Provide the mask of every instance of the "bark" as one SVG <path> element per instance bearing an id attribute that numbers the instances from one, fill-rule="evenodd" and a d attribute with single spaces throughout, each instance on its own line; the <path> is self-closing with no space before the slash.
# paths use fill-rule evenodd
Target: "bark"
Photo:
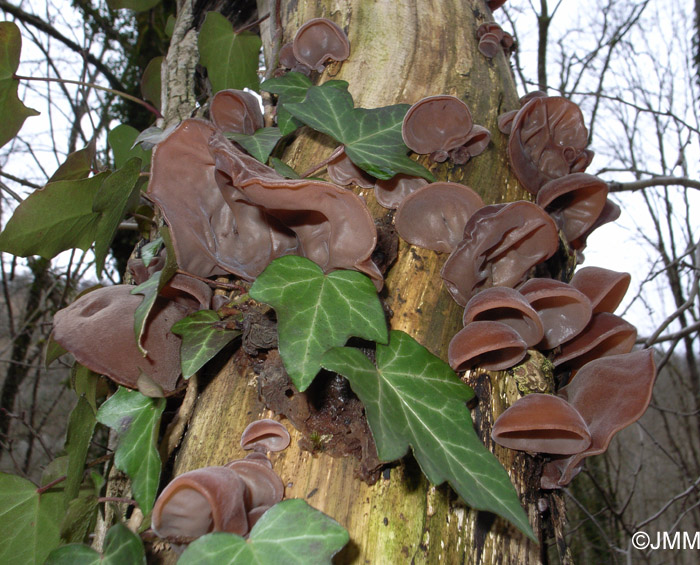
<path id="1" fill-rule="evenodd" d="M 315 16 L 329 17 L 347 31 L 352 48 L 349 60 L 328 66 L 320 81 L 336 78 L 348 81 L 357 107 L 371 108 L 399 103 L 413 103 L 426 95 L 451 94 L 467 101 L 476 122 L 492 131 L 492 144 L 486 152 L 464 166 L 445 164 L 430 166 L 439 179 L 465 183 L 479 192 L 486 203 L 510 201 L 525 197 L 507 163 L 506 138 L 497 131 L 497 115 L 519 106 L 507 59 L 500 54 L 489 61 L 478 53 L 475 39 L 477 26 L 493 18 L 481 0 L 441 0 L 433 2 L 381 0 L 319 0 L 315 2 L 281 2 L 282 43 L 290 41 L 301 23 Z M 274 467 L 286 484 L 286 498 L 302 498 L 349 529 L 351 541 L 335 559 L 333 563 L 539 563 L 542 559 L 542 549 L 501 519 L 466 507 L 447 485 L 430 486 L 409 455 L 371 487 L 354 477 L 357 463 L 353 458 L 333 458 L 323 453 L 314 455 L 299 449 L 300 434 L 290 429 L 293 439 L 290 448 L 273 457 Z M 271 416 L 259 399 L 254 361 L 240 349 L 217 375 L 203 386 L 189 426 L 173 465 L 173 476 L 201 466 L 222 464 L 245 455 L 238 445 L 241 432 L 252 419 Z M 391 328 L 405 331 L 441 358 L 446 360 L 447 344 L 461 326 L 461 310 L 441 285 L 439 271 L 447 256 L 400 243 L 398 260 L 389 273 L 381 297 L 393 313 Z M 509 471 L 537 536 L 543 537 L 538 501 L 539 465 L 537 459 L 493 446 L 489 438 L 492 422 L 518 394 L 514 382 L 505 375 L 480 373 L 468 377 L 480 400 L 472 415 L 481 436 Z M 304 132 L 286 151 L 283 159 L 299 171 L 327 157 L 336 147 L 326 138 Z M 269 0 L 259 0 L 258 14 L 273 13 L 261 26 L 266 58 L 270 60 L 276 17 Z M 386 210 L 378 206 L 371 191 L 360 190 L 376 218 L 388 216 Z M 563 524 L 562 500 L 553 498 L 549 505 Z"/>

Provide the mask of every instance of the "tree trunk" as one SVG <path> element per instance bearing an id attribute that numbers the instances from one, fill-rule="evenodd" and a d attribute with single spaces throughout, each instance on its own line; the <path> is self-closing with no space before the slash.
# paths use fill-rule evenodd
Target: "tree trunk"
<path id="1" fill-rule="evenodd" d="M 349 60 L 329 65 L 320 80 L 345 79 L 358 107 L 372 108 L 399 103 L 412 103 L 428 95 L 452 94 L 466 101 L 476 122 L 492 131 L 492 142 L 486 152 L 463 166 L 430 164 L 437 179 L 465 183 L 479 192 L 486 203 L 517 200 L 524 196 L 507 163 L 506 138 L 497 131 L 497 115 L 519 106 L 507 59 L 501 54 L 488 60 L 477 51 L 476 30 L 480 24 L 493 18 L 482 0 L 436 0 L 432 2 L 384 0 L 318 0 L 314 2 L 281 2 L 282 44 L 292 39 L 300 24 L 313 17 L 328 17 L 345 29 L 352 45 Z M 356 460 L 306 452 L 299 449 L 300 434 L 292 429 L 292 446 L 273 457 L 274 467 L 286 485 L 285 498 L 305 498 L 311 505 L 334 518 L 349 531 L 351 541 L 335 559 L 334 563 L 538 563 L 543 559 L 542 549 L 500 518 L 467 508 L 447 485 L 430 486 L 410 456 L 371 486 L 355 478 Z M 245 455 L 238 445 L 241 432 L 252 419 L 271 416 L 259 399 L 254 361 L 240 349 L 217 375 L 203 387 L 173 469 L 174 475 L 199 467 L 222 464 Z M 405 331 L 439 357 L 446 359 L 448 342 L 461 326 L 462 311 L 442 286 L 439 271 L 447 256 L 400 242 L 397 261 L 391 269 L 380 297 L 393 312 L 390 328 Z M 537 508 L 539 475 L 537 459 L 493 446 L 489 436 L 493 420 L 518 394 L 514 384 L 505 374 L 473 373 L 466 378 L 480 400 L 472 415 L 483 440 L 497 455 L 511 475 L 536 535 L 542 539 L 541 515 Z M 284 160 L 300 171 L 328 156 L 334 148 L 329 139 L 303 132 L 285 152 Z M 261 26 L 266 55 L 269 61 L 276 18 L 272 1 L 259 0 L 258 14 L 273 12 Z M 360 190 L 376 218 L 392 217 L 375 200 L 371 190 Z M 551 500 L 552 514 L 563 512 L 559 500 Z"/>

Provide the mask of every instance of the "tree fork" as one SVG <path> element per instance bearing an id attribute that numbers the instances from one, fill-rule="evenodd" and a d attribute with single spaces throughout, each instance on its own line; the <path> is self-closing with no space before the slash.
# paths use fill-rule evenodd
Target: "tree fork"
<path id="1" fill-rule="evenodd" d="M 391 0 L 322 0 L 312 3 L 282 2 L 283 43 L 290 41 L 302 23 L 314 17 L 327 17 L 345 29 L 352 45 L 349 60 L 329 65 L 320 80 L 339 79 L 348 81 L 357 107 L 373 108 L 398 103 L 411 103 L 433 94 L 452 94 L 466 101 L 476 122 L 492 131 L 492 148 L 465 166 L 427 164 L 438 179 L 464 183 L 478 191 L 486 203 L 506 202 L 526 197 L 508 166 L 506 139 L 497 129 L 497 115 L 520 106 L 507 60 L 500 54 L 489 61 L 477 52 L 476 28 L 493 17 L 482 1 L 395 2 Z M 298 445 L 300 434 L 291 428 L 292 446 L 271 458 L 286 487 L 286 498 L 302 498 L 349 529 L 351 541 L 333 561 L 337 563 L 540 563 L 543 559 L 544 544 L 535 544 L 499 517 L 467 508 L 447 485 L 430 486 L 410 455 L 371 487 L 354 477 L 357 460 L 301 451 Z M 240 349 L 202 391 L 188 429 L 174 463 L 173 476 L 205 465 L 221 465 L 245 455 L 238 445 L 241 432 L 252 419 L 270 416 L 258 397 L 253 361 Z M 391 328 L 405 331 L 444 360 L 449 340 L 461 327 L 462 310 L 443 288 L 439 273 L 446 256 L 400 242 L 398 259 L 388 274 L 381 298 L 392 311 Z M 485 444 L 494 451 L 512 477 L 536 535 L 543 539 L 539 493 L 539 460 L 492 445 L 489 431 L 494 420 L 519 394 L 513 380 L 505 374 L 476 373 L 468 378 L 480 401 L 472 415 Z M 329 155 L 335 148 L 328 139 L 304 131 L 285 151 L 284 160 L 300 171 Z M 260 25 L 267 61 L 271 54 L 277 17 L 270 17 Z M 385 217 L 388 211 L 377 205 L 372 190 L 359 190 L 376 219 Z M 555 509 L 559 532 L 564 519 L 560 497 L 540 504 Z M 258 14 L 275 13 L 272 0 L 259 0 Z"/>

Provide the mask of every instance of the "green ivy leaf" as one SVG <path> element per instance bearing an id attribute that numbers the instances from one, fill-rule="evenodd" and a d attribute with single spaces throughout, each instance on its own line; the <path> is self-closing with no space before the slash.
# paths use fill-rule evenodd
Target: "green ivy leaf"
<path id="1" fill-rule="evenodd" d="M 46 345 L 44 349 L 44 368 L 48 369 L 52 362 L 68 352 L 63 348 L 60 344 L 53 339 L 53 333 L 51 333 L 47 339 Z"/>
<path id="2" fill-rule="evenodd" d="M 259 64 L 259 54 L 262 43 L 259 36 L 250 32 L 235 33 L 230 21 L 217 12 L 209 11 L 206 15 L 198 36 L 198 46 L 200 57 L 200 62 L 207 70 L 208 76 L 214 93 L 224 89 L 240 89 L 249 88 L 257 92 L 259 88 L 259 78 L 257 72 Z"/>
<path id="3" fill-rule="evenodd" d="M 109 529 L 105 537 L 104 550 L 102 554 L 85 545 L 79 544 L 71 544 L 63 546 L 51 552 L 46 561 L 46 565 L 131 565 L 146 564 L 146 560 L 144 548 L 140 538 L 121 523 L 117 523 Z"/>
<path id="4" fill-rule="evenodd" d="M 69 417 L 64 450 L 68 458 L 68 468 L 64 485 L 64 507 L 67 508 L 70 502 L 77 497 L 83 480 L 83 475 L 88 451 L 96 422 L 94 409 L 84 395 L 80 396 L 76 405 Z"/>
<path id="5" fill-rule="evenodd" d="M 374 285 L 367 276 L 355 271 L 341 270 L 325 275 L 317 265 L 308 259 L 295 256 L 284 256 L 273 261 L 257 278 L 249 292 L 251 297 L 274 307 L 278 318 L 279 351 L 291 379 L 301 392 L 306 389 L 320 369 L 320 361 L 323 353 L 332 347 L 343 345 L 350 336 L 386 343 L 388 338 L 385 317 Z"/>
<path id="6" fill-rule="evenodd" d="M 301 178 L 299 174 L 291 167 L 276 157 L 269 158 L 271 163 L 276 172 L 286 178 L 291 179 L 297 179 Z"/>
<path id="7" fill-rule="evenodd" d="M 110 9 L 114 10 L 123 9 L 129 9 L 138 12 L 149 10 L 159 4 L 161 0 L 107 0 L 107 3 Z"/>
<path id="8" fill-rule="evenodd" d="M 301 121 L 295 118 L 284 106 L 289 103 L 303 102 L 306 96 L 307 91 L 313 84 L 311 80 L 304 74 L 297 72 L 291 71 L 280 77 L 272 78 L 268 79 L 262 83 L 260 89 L 278 95 L 278 99 L 276 111 L 277 124 L 283 136 L 291 133 L 303 125 Z"/>
<path id="9" fill-rule="evenodd" d="M 219 327 L 221 320 L 215 311 L 209 310 L 201 310 L 181 319 L 172 326 L 171 331 L 182 337 L 181 358 L 182 373 L 184 378 L 188 379 L 230 342 L 241 334 L 241 331 L 227 329 Z"/>
<path id="10" fill-rule="evenodd" d="M 271 127 L 259 129 L 252 135 L 234 132 L 227 132 L 226 137 L 240 144 L 249 154 L 262 163 L 266 163 L 271 153 L 282 136 L 279 128 Z"/>
<path id="11" fill-rule="evenodd" d="M 80 543 L 86 540 L 89 533 L 93 532 L 99 509 L 98 497 L 105 480 L 98 473 L 92 472 L 89 477 L 82 484 L 77 497 L 70 501 L 61 523 L 60 532 L 61 540 L 65 543 Z"/>
<path id="12" fill-rule="evenodd" d="M 87 178 L 92 170 L 92 164 L 95 158 L 96 152 L 96 141 L 94 138 L 86 147 L 69 154 L 66 159 L 53 174 L 48 182 L 53 182 L 61 180 L 77 180 Z"/>
<path id="13" fill-rule="evenodd" d="M 141 259 L 144 265 L 148 266 L 153 259 L 159 252 L 163 244 L 163 238 L 159 236 L 146 244 L 141 248 Z"/>
<path id="14" fill-rule="evenodd" d="M 26 107 L 18 97 L 18 91 L 19 81 L 14 76 L 19 64 L 21 49 L 21 35 L 18 26 L 11 22 L 0 22 L 0 148 L 4 145 L 18 133 L 27 117 L 39 115 L 36 110 Z"/>
<path id="15" fill-rule="evenodd" d="M 410 446 L 426 477 L 434 484 L 440 484 L 447 480 L 467 504 L 476 509 L 489 511 L 505 518 L 534 540 L 534 535 L 508 475 L 494 455 L 485 448 L 476 434 L 466 404 L 474 395 L 472 389 L 462 383 L 449 366 L 403 332 L 392 330 L 388 346 L 377 345 L 376 366 L 359 350 L 345 347 L 333 348 L 322 357 L 322 367 L 345 376 L 364 406 L 380 460 L 391 461 L 403 457 Z"/>
<path id="16" fill-rule="evenodd" d="M 97 421 L 115 430 L 119 437 L 118 444 L 114 457 L 114 465 L 129 476 L 132 482 L 132 489 L 134 497 L 144 515 L 149 515 L 153 506 L 160 478 L 161 462 L 156 444 L 160 419 L 166 401 L 162 398 L 149 398 L 139 392 L 119 387 L 116 393 L 103 403 L 97 413 Z"/>
<path id="17" fill-rule="evenodd" d="M 0 250 L 24 257 L 38 255 L 50 260 L 64 250 L 75 248 L 87 250 L 93 242 L 100 216 L 93 211 L 93 201 L 102 184 L 110 173 L 104 173 L 87 179 L 53 182 L 34 192 L 19 205 L 0 236 Z"/>
<path id="18" fill-rule="evenodd" d="M 304 74 L 292 71 L 280 77 L 268 79 L 260 86 L 262 90 L 278 95 L 276 110 L 277 124 L 283 136 L 287 135 L 305 124 L 293 116 L 286 108 L 286 104 L 303 102 L 309 89 L 314 83 Z M 338 80 L 331 80 L 324 83 L 320 88 L 336 88 L 346 91 L 349 85 L 346 81 Z"/>
<path id="19" fill-rule="evenodd" d="M 405 104 L 396 105 L 373 109 L 356 109 L 351 95 L 346 89 L 334 87 L 329 88 L 325 85 L 310 87 L 303 102 L 285 104 L 286 109 L 299 120 L 316 130 L 326 134 L 345 145 L 345 152 L 353 163 L 375 177 L 381 179 L 389 179 L 399 173 L 423 177 L 432 182 L 435 180 L 432 174 L 421 165 L 407 157 L 408 147 L 404 144 L 401 132 L 403 119 L 410 106 Z"/>
<path id="20" fill-rule="evenodd" d="M 160 290 L 164 287 L 177 270 L 177 264 L 169 230 L 166 226 L 159 228 L 159 233 L 166 247 L 166 261 L 161 271 L 155 272 L 146 282 L 134 287 L 130 294 L 143 294 L 144 298 L 142 302 L 137 308 L 134 314 L 134 329 L 138 347 L 145 357 L 148 352 L 143 348 L 142 341 L 148 316 Z"/>
<path id="21" fill-rule="evenodd" d="M 0 529 L 4 532 L 0 539 L 0 562 L 4 565 L 25 565 L 42 564 L 50 551 L 60 544 L 59 527 L 63 513 L 63 493 L 58 489 L 50 489 L 41 494 L 37 493 L 37 486 L 24 478 L 0 472 Z"/>
<path id="22" fill-rule="evenodd" d="M 141 160 L 137 158 L 132 158 L 120 168 L 114 172 L 104 181 L 93 202 L 93 211 L 101 216 L 96 230 L 94 251 L 97 276 L 101 275 L 108 252 L 113 239 L 126 212 L 137 204 L 140 191 L 140 181 Z"/>
<path id="23" fill-rule="evenodd" d="M 142 169 L 146 169 L 150 166 L 152 150 L 145 150 L 139 145 L 135 145 L 140 133 L 137 129 L 125 124 L 121 124 L 112 129 L 108 134 L 108 142 L 113 151 L 115 169 L 118 169 L 125 165 L 128 160 L 134 157 L 139 157 L 142 161 Z"/>
<path id="24" fill-rule="evenodd" d="M 214 533 L 203 536 L 189 545 L 178 561 L 178 565 L 207 565 L 213 563 L 229 565 L 278 565 L 282 563 L 286 565 L 312 565 L 331 564 L 331 559 L 350 540 L 347 531 L 333 519 L 313 508 L 301 499 L 290 499 L 278 503 L 267 511 L 253 527 L 247 541 L 238 535 L 225 533 Z"/>
<path id="25" fill-rule="evenodd" d="M 150 60 L 146 66 L 142 75 L 140 84 L 142 96 L 144 99 L 150 102 L 160 111 L 161 101 L 161 69 L 164 58 L 163 56 L 158 56 Z"/>
<path id="26" fill-rule="evenodd" d="M 86 367 L 76 362 L 71 369 L 71 385 L 78 397 L 84 396 L 92 408 L 94 413 L 97 411 L 96 400 L 96 394 L 97 384 L 100 376 Z"/>

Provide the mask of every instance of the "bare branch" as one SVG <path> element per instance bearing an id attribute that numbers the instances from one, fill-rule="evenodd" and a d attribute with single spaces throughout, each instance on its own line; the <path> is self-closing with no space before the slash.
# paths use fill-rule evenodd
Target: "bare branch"
<path id="1" fill-rule="evenodd" d="M 628 182 L 615 182 L 617 181 L 608 182 L 609 188 L 609 192 L 628 192 L 640 190 L 656 186 L 677 186 L 696 189 L 700 190 L 700 181 L 684 177 L 679 177 L 659 176 L 645 179 Z"/>

